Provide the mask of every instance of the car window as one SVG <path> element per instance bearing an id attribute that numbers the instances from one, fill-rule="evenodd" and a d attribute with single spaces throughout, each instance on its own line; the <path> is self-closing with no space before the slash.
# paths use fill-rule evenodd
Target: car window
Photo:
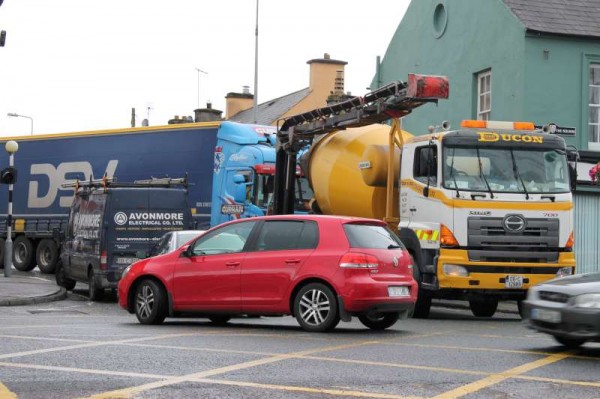
<path id="1" fill-rule="evenodd" d="M 256 222 L 249 221 L 225 226 L 202 236 L 193 244 L 192 251 L 193 255 L 206 255 L 241 252 L 244 248 L 245 244 Z"/>
<path id="2" fill-rule="evenodd" d="M 312 221 L 266 221 L 263 226 L 257 238 L 256 249 L 261 251 L 270 250 L 311 249 L 316 247 L 318 242 L 318 228 L 316 223 Z"/>
<path id="3" fill-rule="evenodd" d="M 180 247 L 184 244 L 201 234 L 201 230 L 196 232 L 190 232 L 180 233 L 176 235 L 177 239 L 176 238 L 175 248 L 179 248 Z"/>
<path id="4" fill-rule="evenodd" d="M 356 248 L 370 248 L 375 249 L 398 248 L 404 248 L 404 247 L 399 238 L 387 227 L 378 225 L 360 224 L 344 224 L 344 230 L 345 232 L 351 247 Z"/>

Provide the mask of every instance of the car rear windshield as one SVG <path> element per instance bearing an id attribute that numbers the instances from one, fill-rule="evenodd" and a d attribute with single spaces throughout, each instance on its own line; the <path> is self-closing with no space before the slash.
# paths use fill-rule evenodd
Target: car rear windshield
<path id="1" fill-rule="evenodd" d="M 388 228 L 380 225 L 360 224 L 346 224 L 343 226 L 351 247 L 356 248 L 387 249 L 400 248 L 404 248 L 404 247 L 399 238 Z"/>

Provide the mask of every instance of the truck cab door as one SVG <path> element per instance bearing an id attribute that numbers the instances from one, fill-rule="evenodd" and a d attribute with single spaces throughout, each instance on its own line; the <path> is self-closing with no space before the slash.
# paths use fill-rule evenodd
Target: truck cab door
<path id="1" fill-rule="evenodd" d="M 403 162 L 402 168 L 407 175 L 408 179 L 403 179 L 404 183 L 402 187 L 401 204 L 401 215 L 402 219 L 408 220 L 408 227 L 414 223 L 431 222 L 436 220 L 439 210 L 439 200 L 435 199 L 435 191 L 439 186 L 440 181 L 438 167 L 438 149 L 436 145 L 431 143 L 424 143 L 413 148 L 414 151 L 408 159 L 410 162 Z"/>

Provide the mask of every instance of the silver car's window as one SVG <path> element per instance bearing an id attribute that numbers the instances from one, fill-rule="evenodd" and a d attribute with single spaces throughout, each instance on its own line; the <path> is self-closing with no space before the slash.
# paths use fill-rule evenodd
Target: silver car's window
<path id="1" fill-rule="evenodd" d="M 246 242 L 256 222 L 252 221 L 246 221 L 225 226 L 215 230 L 202 236 L 193 244 L 192 251 L 192 255 L 207 255 L 242 252 Z"/>

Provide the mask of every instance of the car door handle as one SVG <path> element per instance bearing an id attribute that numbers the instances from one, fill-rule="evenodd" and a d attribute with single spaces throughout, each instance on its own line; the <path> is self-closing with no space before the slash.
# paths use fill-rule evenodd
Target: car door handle
<path id="1" fill-rule="evenodd" d="M 300 263 L 300 259 L 286 259 L 285 262 L 287 264 L 295 264 Z"/>
<path id="2" fill-rule="evenodd" d="M 239 266 L 240 264 L 240 262 L 227 262 L 226 265 L 228 268 L 234 268 Z"/>

